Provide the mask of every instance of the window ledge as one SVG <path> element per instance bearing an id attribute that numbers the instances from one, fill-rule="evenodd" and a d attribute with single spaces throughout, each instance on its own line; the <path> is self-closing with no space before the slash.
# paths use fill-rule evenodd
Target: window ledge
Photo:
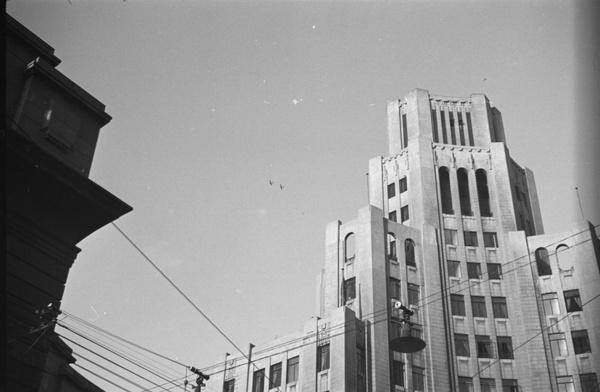
<path id="1" fill-rule="evenodd" d="M 453 315 L 453 318 L 458 320 L 462 320 L 464 321 L 466 317 L 464 316 L 457 315 Z"/>

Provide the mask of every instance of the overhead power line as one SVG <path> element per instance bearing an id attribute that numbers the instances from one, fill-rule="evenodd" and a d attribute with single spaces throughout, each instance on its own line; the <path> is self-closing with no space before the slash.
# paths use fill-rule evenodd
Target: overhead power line
<path id="1" fill-rule="evenodd" d="M 140 349 L 168 360 L 179 365 L 185 366 L 185 365 L 155 352 L 145 348 L 102 329 L 75 316 L 64 311 L 65 315 L 75 319 L 79 322 L 108 335 L 132 345 Z M 251 362 L 254 367 L 257 368 L 255 362 L 259 361 L 273 355 L 272 352 L 274 348 L 294 344 L 294 343 L 306 338 L 308 336 L 303 336 L 303 337 L 282 343 L 283 344 L 267 349 L 258 351 L 252 354 L 259 354 L 263 352 L 270 352 L 269 356 L 258 358 L 254 358 Z M 387 312 L 387 308 L 364 315 L 363 317 L 367 317 L 382 313 L 383 312 Z M 505 271 L 504 274 L 512 272 L 522 267 L 530 265 L 536 261 L 532 261 L 508 271 Z M 522 258 L 528 257 L 532 252 L 503 264 L 503 266 L 508 265 Z M 344 327 L 347 323 L 341 323 L 330 328 L 331 330 L 340 329 Z M 449 288 L 432 294 L 422 299 L 421 301 L 449 290 Z M 224 362 L 202 369 L 205 371 L 222 366 Z M 420 308 L 443 299 L 444 298 L 438 298 L 421 305 Z M 558 243 L 581 233 L 577 233 L 555 242 Z M 284 352 L 304 346 L 304 344 L 281 351 Z M 337 336 L 343 334 L 344 330 L 340 330 L 340 332 L 330 336 Z M 574 246 L 580 245 L 590 240 L 591 239 L 586 239 L 586 240 L 576 244 Z M 170 381 L 160 386 L 161 388 L 173 382 Z M 243 363 L 235 366 L 247 366 L 247 363 Z M 388 321 L 386 319 L 375 321 L 377 322 Z M 242 353 L 243 357 L 248 358 L 247 356 Z M 150 388 L 154 390 L 157 386 Z M 171 381 L 176 382 L 177 378 Z M 491 280 L 489 278 L 483 281 Z M 219 373 L 216 372 L 209 375 Z M 480 284 L 482 280 L 477 283 Z M 467 287 L 462 290 L 469 288 Z"/>
<path id="2" fill-rule="evenodd" d="M 181 296 L 185 298 L 187 302 L 203 316 L 225 339 L 241 354 L 247 359 L 249 363 L 253 363 L 252 362 L 249 357 L 226 335 L 204 312 L 190 300 L 188 296 L 175 285 L 142 250 L 113 222 L 110 222 L 132 246 L 155 268 L 172 286 L 175 289 L 179 292 Z M 270 382 L 269 378 L 265 373 L 265 379 Z M 255 364 L 252 365 L 257 369 L 258 369 Z M 280 392 L 282 391 L 278 388 L 277 388 Z"/>
<path id="3" fill-rule="evenodd" d="M 427 299 L 438 295 L 442 295 L 441 297 L 421 304 L 418 308 L 422 308 L 436 302 L 444 299 L 443 294 L 450 291 L 454 287 L 466 283 L 468 286 L 454 292 L 459 292 L 467 289 L 474 285 L 468 279 L 446 288 L 446 289 L 435 292 L 419 300 L 420 303 Z M 190 304 L 191 300 L 177 288 L 171 280 L 162 273 L 158 268 L 140 249 L 129 237 L 113 223 L 117 229 L 153 266 L 162 275 L 182 294 Z M 588 231 L 587 229 L 580 232 L 569 235 L 569 236 L 553 242 L 553 244 L 559 244 L 575 236 Z M 385 308 L 362 316 L 364 317 L 374 317 L 378 315 L 386 313 L 389 309 Z M 528 257 L 535 252 L 531 252 L 500 265 L 505 266 L 511 264 L 521 259 Z M 225 336 L 228 341 L 241 353 L 243 357 L 250 361 L 247 355 L 242 352 L 221 330 L 217 328 L 220 333 Z M 303 337 L 282 343 L 278 346 L 284 346 L 289 345 L 306 338 L 304 335 Z M 511 270 L 503 272 L 504 275 L 523 267 L 533 264 L 535 260 L 519 266 Z M 343 328 L 346 323 L 341 323 L 330 328 L 330 330 Z M 224 362 L 203 369 L 203 371 L 222 366 Z M 274 347 L 253 353 L 258 354 L 264 352 L 272 352 Z M 206 315 L 203 313 L 192 303 L 192 304 L 204 317 L 208 319 Z M 479 284 L 490 280 L 489 278 L 476 282 Z M 575 245 L 579 245 L 590 240 L 590 238 Z M 251 363 L 259 360 L 262 358 L 255 358 Z M 376 322 L 387 321 L 387 319 L 384 319 Z M 239 366 L 244 366 L 247 364 L 240 364 Z M 209 320 L 213 325 L 212 321 Z"/>

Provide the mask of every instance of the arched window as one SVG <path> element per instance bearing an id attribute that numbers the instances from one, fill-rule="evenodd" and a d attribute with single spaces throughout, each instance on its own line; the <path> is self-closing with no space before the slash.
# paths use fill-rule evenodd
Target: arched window
<path id="1" fill-rule="evenodd" d="M 552 270 L 550 265 L 550 261 L 548 255 L 548 251 L 544 248 L 538 248 L 535 252 L 536 263 L 538 271 L 538 275 L 541 276 L 552 275 Z"/>
<path id="2" fill-rule="evenodd" d="M 396 241 L 395 235 L 393 233 L 389 233 L 388 236 L 388 241 L 387 243 L 388 247 L 387 252 L 389 259 L 396 260 L 397 260 Z"/>
<path id="3" fill-rule="evenodd" d="M 459 194 L 461 210 L 462 215 L 466 215 L 468 216 L 472 215 L 471 203 L 470 198 L 469 188 L 468 177 L 467 171 L 463 168 L 462 168 L 457 171 Z"/>
<path id="4" fill-rule="evenodd" d="M 348 263 L 354 261 L 355 255 L 355 237 L 354 233 L 349 233 L 346 237 L 344 243 L 344 252 L 345 262 Z"/>
<path id="5" fill-rule="evenodd" d="M 479 200 L 479 204 L 481 215 L 485 217 L 491 217 L 492 215 L 490 204 L 490 197 L 489 192 L 486 172 L 482 169 L 478 169 L 476 172 L 476 179 L 477 191 Z"/>
<path id="6" fill-rule="evenodd" d="M 559 244 L 556 249 L 556 256 L 557 264 L 561 270 L 567 270 L 571 269 L 574 265 L 574 261 L 572 252 L 570 252 L 570 248 L 564 244 Z"/>
<path id="7" fill-rule="evenodd" d="M 448 168 L 444 167 L 440 167 L 439 172 L 440 189 L 442 202 L 442 212 L 448 214 L 454 214 L 452 203 L 452 198 L 451 193 L 449 172 Z"/>
<path id="8" fill-rule="evenodd" d="M 412 266 L 416 267 L 415 250 L 415 246 L 414 242 L 410 239 L 406 239 L 405 242 L 405 256 L 406 264 Z"/>

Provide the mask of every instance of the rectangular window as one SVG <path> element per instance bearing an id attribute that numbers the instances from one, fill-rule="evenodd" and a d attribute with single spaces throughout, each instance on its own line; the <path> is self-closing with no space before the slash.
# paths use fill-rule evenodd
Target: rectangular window
<path id="1" fill-rule="evenodd" d="M 465 246 L 474 246 L 474 247 L 478 246 L 477 233 L 473 231 L 466 231 L 464 232 Z"/>
<path id="2" fill-rule="evenodd" d="M 498 247 L 497 234 L 494 232 L 484 232 L 483 235 L 484 242 L 484 246 L 487 248 L 496 248 Z"/>
<path id="3" fill-rule="evenodd" d="M 393 197 L 397 194 L 396 193 L 395 183 L 390 183 L 392 184 L 388 184 L 387 188 L 388 198 L 392 198 Z"/>
<path id="4" fill-rule="evenodd" d="M 344 282 L 344 300 L 347 302 L 355 298 L 356 296 L 356 287 L 355 278 L 350 278 Z"/>
<path id="5" fill-rule="evenodd" d="M 329 344 L 319 346 L 317 350 L 317 372 L 323 371 L 329 369 L 330 359 L 329 361 L 330 356 L 329 349 Z"/>
<path id="6" fill-rule="evenodd" d="M 582 310 L 582 305 L 579 293 L 579 290 L 575 289 L 576 290 L 569 290 L 564 292 L 565 302 L 567 313 L 575 312 Z"/>
<path id="7" fill-rule="evenodd" d="M 407 148 L 408 140 L 407 118 L 407 117 L 406 113 L 403 113 L 402 116 L 402 126 L 403 144 L 403 148 Z"/>
<path id="8" fill-rule="evenodd" d="M 508 318 L 507 304 L 506 299 L 505 297 L 492 297 L 492 305 L 494 318 Z"/>
<path id="9" fill-rule="evenodd" d="M 545 313 L 546 316 L 552 315 L 556 315 L 560 314 L 559 304 L 558 297 L 556 293 L 547 293 L 542 295 L 542 300 Z"/>
<path id="10" fill-rule="evenodd" d="M 269 389 L 275 388 L 281 386 L 282 366 L 282 362 L 280 362 L 273 365 L 271 365 L 270 370 L 269 385 Z"/>
<path id="11" fill-rule="evenodd" d="M 395 222 L 397 221 L 397 212 L 395 211 L 391 211 L 389 214 L 388 219 Z"/>
<path id="12" fill-rule="evenodd" d="M 495 392 L 496 390 L 495 385 L 495 381 L 494 379 L 486 378 L 481 378 L 480 380 L 481 392 Z"/>
<path id="13" fill-rule="evenodd" d="M 356 347 L 357 363 L 357 373 L 360 375 L 364 375 L 366 371 L 366 364 L 365 349 L 361 347 Z"/>
<path id="14" fill-rule="evenodd" d="M 413 389 L 415 392 L 420 391 L 424 391 L 424 369 L 422 368 L 417 367 L 413 366 L 412 370 L 413 382 Z"/>
<path id="15" fill-rule="evenodd" d="M 459 134 L 460 144 L 463 146 L 467 146 L 464 132 L 464 125 L 462 120 L 460 117 L 460 113 L 457 113 L 458 118 L 459 117 L 458 121 L 459 129 Z"/>
<path id="16" fill-rule="evenodd" d="M 558 391 L 559 392 L 575 392 L 573 379 L 572 376 L 565 376 L 563 377 L 557 377 Z"/>
<path id="17" fill-rule="evenodd" d="M 590 373 L 588 374 L 581 374 L 580 376 L 581 388 L 582 392 L 589 392 L 598 391 L 598 386 L 599 386 L 596 375 L 595 373 Z"/>
<path id="18" fill-rule="evenodd" d="M 264 384 L 265 378 L 265 371 L 266 370 L 262 369 L 254 372 L 253 381 L 252 392 L 263 392 L 264 390 L 265 382 Z"/>
<path id="19" fill-rule="evenodd" d="M 235 379 L 231 379 L 224 382 L 223 391 L 224 392 L 234 392 L 235 388 Z"/>
<path id="20" fill-rule="evenodd" d="M 455 339 L 456 355 L 458 356 L 469 357 L 470 355 L 470 351 L 469 344 L 468 335 L 464 334 L 454 334 Z"/>
<path id="21" fill-rule="evenodd" d="M 477 354 L 478 358 L 493 358 L 492 343 L 489 336 L 485 335 L 476 335 L 475 338 L 476 338 Z"/>
<path id="22" fill-rule="evenodd" d="M 468 274 L 469 279 L 481 279 L 481 267 L 480 263 L 467 262 L 467 266 Z"/>
<path id="23" fill-rule="evenodd" d="M 580 330 L 578 331 L 572 331 L 572 335 L 573 343 L 575 354 L 581 354 L 591 352 L 591 348 L 587 330 Z"/>
<path id="24" fill-rule="evenodd" d="M 499 280 L 502 279 L 502 269 L 501 264 L 495 263 L 488 263 L 487 266 L 489 279 L 495 279 Z"/>
<path id="25" fill-rule="evenodd" d="M 409 282 L 408 287 L 408 305 L 412 305 L 417 306 L 419 302 L 419 287 L 418 285 L 410 284 Z"/>
<path id="26" fill-rule="evenodd" d="M 512 338 L 510 337 L 502 337 L 498 336 L 497 338 L 498 354 L 500 359 L 514 359 L 513 349 L 512 342 Z"/>
<path id="27" fill-rule="evenodd" d="M 404 364 L 402 361 L 394 359 L 392 364 L 393 366 L 393 372 L 392 376 L 394 385 L 396 385 L 404 387 L 405 385 L 405 380 L 404 382 L 405 376 L 404 377 L 405 371 Z"/>
<path id="28" fill-rule="evenodd" d="M 293 358 L 292 358 L 287 361 L 287 372 L 286 383 L 296 382 L 298 380 L 299 370 L 299 357 L 297 356 Z"/>
<path id="29" fill-rule="evenodd" d="M 564 333 L 555 333 L 549 335 L 550 344 L 553 357 L 563 357 L 568 356 L 567 342 Z"/>
<path id="30" fill-rule="evenodd" d="M 457 144 L 456 139 L 455 128 L 454 113 L 455 112 L 451 111 L 449 113 L 451 136 L 451 144 L 455 145 Z"/>
<path id="31" fill-rule="evenodd" d="M 474 142 L 473 129 L 472 125 L 471 116 L 470 112 L 466 112 L 467 125 L 469 140 L 469 144 L 470 146 L 474 146 Z"/>
<path id="32" fill-rule="evenodd" d="M 458 391 L 461 392 L 472 392 L 473 390 L 473 386 L 472 379 L 467 377 L 458 377 L 459 388 Z"/>
<path id="33" fill-rule="evenodd" d="M 458 316 L 465 316 L 466 314 L 465 309 L 464 296 L 462 295 L 455 294 L 451 294 L 451 302 L 452 314 Z"/>
<path id="34" fill-rule="evenodd" d="M 401 207 L 401 211 L 400 209 L 401 215 L 401 222 L 405 222 L 405 221 L 409 220 L 409 209 L 408 205 Z"/>
<path id="35" fill-rule="evenodd" d="M 503 379 L 502 381 L 502 385 L 503 387 L 502 392 L 520 392 L 517 380 L 511 379 Z"/>
<path id="36" fill-rule="evenodd" d="M 444 229 L 444 233 L 445 241 L 446 244 L 457 245 L 457 230 L 448 229 Z"/>
<path id="37" fill-rule="evenodd" d="M 402 193 L 407 191 L 407 179 L 408 178 L 404 177 L 399 180 L 399 192 Z"/>
<path id="38" fill-rule="evenodd" d="M 401 293 L 401 289 L 400 280 L 394 278 L 390 278 L 390 287 L 389 285 L 390 293 L 389 292 L 390 298 L 392 298 L 398 300 L 400 300 Z"/>
<path id="39" fill-rule="evenodd" d="M 438 129 L 437 124 L 437 112 L 435 107 L 431 112 L 432 118 L 432 126 L 434 143 L 439 143 Z"/>
<path id="40" fill-rule="evenodd" d="M 460 261 L 448 260 L 448 275 L 451 277 L 460 278 Z"/>
<path id="41" fill-rule="evenodd" d="M 396 243 L 396 241 L 395 240 L 391 240 L 390 242 L 389 240 L 389 253 L 388 255 L 390 259 L 397 260 Z"/>
<path id="42" fill-rule="evenodd" d="M 483 317 L 483 318 L 487 317 L 487 314 L 485 301 L 485 297 L 481 296 L 472 296 L 471 299 L 473 317 Z"/>
<path id="43" fill-rule="evenodd" d="M 440 110 L 441 123 L 442 127 L 442 139 L 444 144 L 448 144 L 447 136 L 446 123 L 446 117 L 445 110 Z"/>

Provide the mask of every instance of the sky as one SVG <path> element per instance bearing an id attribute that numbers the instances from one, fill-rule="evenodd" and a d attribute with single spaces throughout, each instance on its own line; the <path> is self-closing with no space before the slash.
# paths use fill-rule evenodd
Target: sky
<path id="1" fill-rule="evenodd" d="M 57 69 L 105 104 L 112 121 L 102 129 L 89 178 L 135 208 L 115 223 L 237 347 L 244 349 L 299 330 L 316 312 L 316 278 L 324 261 L 325 226 L 332 221 L 350 222 L 367 203 L 366 180 L 369 159 L 387 154 L 386 107 L 388 100 L 401 99 L 414 88 L 424 88 L 434 95 L 466 97 L 483 92 L 502 113 L 510 157 L 534 171 L 546 234 L 566 230 L 584 218 L 600 224 L 598 161 L 595 151 L 600 151 L 598 100 L 600 85 L 597 14 L 588 1 L 331 1 L 9 0 L 6 11 L 52 46 L 62 62 Z M 110 224 L 79 243 L 81 251 L 69 275 L 62 304 L 64 323 L 87 334 L 97 327 L 184 364 L 201 368 L 212 364 L 237 350 Z M 115 387 L 82 369 L 77 370 L 110 391 Z M 183 375 L 183 369 L 171 364 L 173 378 Z M 92 359 L 92 354 L 73 344 L 74 351 Z M 59 327 L 56 331 L 80 342 L 76 336 Z M 92 370 L 94 365 L 81 358 L 77 361 Z M 114 376 L 97 369 L 98 373 L 114 381 Z"/>

